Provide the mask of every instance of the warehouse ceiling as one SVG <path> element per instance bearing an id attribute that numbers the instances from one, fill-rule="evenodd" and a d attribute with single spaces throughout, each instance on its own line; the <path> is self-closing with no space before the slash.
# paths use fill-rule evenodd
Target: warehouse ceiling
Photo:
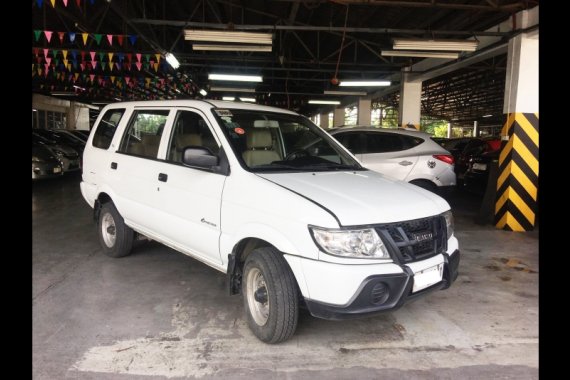
<path id="1" fill-rule="evenodd" d="M 333 78 L 340 80 L 362 79 L 391 80 L 393 89 L 398 89 L 399 75 L 403 68 L 418 62 L 424 58 L 382 56 L 381 50 L 392 50 L 394 38 L 478 39 L 493 36 L 504 43 L 512 33 L 486 30 L 510 18 L 517 12 L 537 5 L 538 1 L 492 0 L 402 0 L 398 1 L 350 0 L 339 1 L 251 0 L 210 0 L 188 1 L 161 0 L 36 0 L 32 4 L 32 91 L 93 104 L 122 100 L 203 98 L 199 90 L 206 90 L 209 99 L 230 96 L 255 98 L 258 103 L 292 109 L 308 115 L 324 110 L 307 103 L 309 99 L 342 100 L 344 105 L 357 99 L 331 95 L 324 95 L 324 91 L 341 90 Z M 422 113 L 457 120 L 473 120 L 488 114 L 502 113 L 506 57 L 502 55 L 485 60 L 464 68 L 424 81 Z M 274 34 L 269 52 L 223 51 L 194 51 L 196 42 L 185 40 L 184 29 L 261 32 Z M 264 77 L 261 83 L 214 82 L 208 79 L 209 73 L 258 75 Z M 369 96 L 397 102 L 397 94 L 376 93 L 368 87 L 349 90 L 367 92 Z M 165 59 L 165 53 L 172 53 L 181 63 L 175 71 Z M 244 88 L 256 92 L 215 91 L 215 87 Z M 464 53 L 456 61 L 460 61 L 478 53 Z"/>

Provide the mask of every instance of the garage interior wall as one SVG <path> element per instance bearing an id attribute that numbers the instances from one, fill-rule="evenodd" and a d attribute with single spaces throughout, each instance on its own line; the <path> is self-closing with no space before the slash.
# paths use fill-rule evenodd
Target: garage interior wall
<path id="1" fill-rule="evenodd" d="M 66 114 L 66 129 L 90 130 L 89 119 L 89 108 L 81 103 L 60 99 L 39 94 L 32 94 L 32 108 L 39 111 L 50 111 Z M 45 122 L 37 126 L 41 128 L 46 128 L 46 122 Z"/>

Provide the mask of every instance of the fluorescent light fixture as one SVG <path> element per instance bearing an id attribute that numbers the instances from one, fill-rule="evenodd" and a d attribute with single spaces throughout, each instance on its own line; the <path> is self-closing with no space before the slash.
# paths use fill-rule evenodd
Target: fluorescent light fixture
<path id="1" fill-rule="evenodd" d="M 56 92 L 51 92 L 51 95 L 56 96 L 75 96 L 79 95 L 75 92 L 63 91 L 54 91 Z"/>
<path id="2" fill-rule="evenodd" d="M 251 102 L 255 103 L 256 101 L 256 99 L 255 98 L 241 97 L 239 99 L 244 102 Z"/>
<path id="3" fill-rule="evenodd" d="M 85 91 L 86 89 L 82 87 L 75 85 L 73 85 L 74 88 L 78 90 Z"/>
<path id="4" fill-rule="evenodd" d="M 202 89 L 200 89 L 199 92 L 202 96 L 207 96 L 207 94 L 208 94 L 206 90 Z"/>
<path id="5" fill-rule="evenodd" d="M 114 100 L 118 101 L 122 101 L 122 99 L 117 97 L 115 97 Z"/>
<path id="6" fill-rule="evenodd" d="M 475 51 L 479 43 L 477 40 L 437 40 L 415 39 L 393 39 L 393 49 L 424 50 L 453 51 Z"/>
<path id="7" fill-rule="evenodd" d="M 222 30 L 219 31 L 215 30 L 185 30 L 184 32 L 185 40 L 196 41 L 205 41 L 242 43 L 259 44 L 272 45 L 273 33 L 259 33 Z"/>
<path id="8" fill-rule="evenodd" d="M 350 87 L 355 87 L 374 86 L 390 86 L 391 82 L 389 81 L 341 81 L 339 85 L 339 86 Z"/>
<path id="9" fill-rule="evenodd" d="M 488 115 L 484 115 L 481 117 L 486 118 L 494 116 L 491 114 L 486 114 Z"/>
<path id="10" fill-rule="evenodd" d="M 262 82 L 262 77 L 260 76 L 242 75 L 220 74 L 209 74 L 208 77 L 209 80 L 216 80 L 233 81 L 256 82 Z"/>
<path id="11" fill-rule="evenodd" d="M 272 46 L 268 45 L 247 45 L 243 44 L 239 45 L 222 45 L 200 44 L 193 44 L 193 50 L 212 51 L 241 51 L 264 52 L 272 52 Z"/>
<path id="12" fill-rule="evenodd" d="M 459 53 L 449 52 L 437 52 L 415 51 L 396 51 L 392 50 L 384 51 L 385 50 L 381 51 L 381 56 L 411 57 L 436 58 L 441 58 L 456 59 L 459 57 Z"/>
<path id="13" fill-rule="evenodd" d="M 34 112 L 38 112 L 38 110 L 33 108 L 32 111 Z"/>
<path id="14" fill-rule="evenodd" d="M 226 96 L 222 97 L 222 100 L 227 101 L 234 101 L 235 99 L 235 97 L 231 96 Z"/>
<path id="15" fill-rule="evenodd" d="M 367 94 L 366 92 L 350 91 L 335 91 L 332 90 L 328 91 L 324 91 L 324 95 L 335 95 L 362 96 L 366 96 Z"/>
<path id="16" fill-rule="evenodd" d="M 340 101 L 324 100 L 309 100 L 308 103 L 311 104 L 316 104 L 333 105 L 340 105 Z"/>
<path id="17" fill-rule="evenodd" d="M 255 89 L 253 88 L 242 88 L 222 87 L 210 87 L 210 91 L 217 92 L 242 92 L 251 93 L 255 92 Z"/>
<path id="18" fill-rule="evenodd" d="M 178 69 L 180 65 L 180 64 L 176 57 L 171 53 L 166 53 L 165 56 L 166 61 L 170 64 L 173 69 Z"/>

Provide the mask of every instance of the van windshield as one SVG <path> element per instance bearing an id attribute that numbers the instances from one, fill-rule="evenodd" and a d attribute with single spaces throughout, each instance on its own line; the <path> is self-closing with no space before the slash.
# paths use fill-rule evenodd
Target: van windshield
<path id="1" fill-rule="evenodd" d="M 245 167 L 254 172 L 283 171 L 324 171 L 347 170 L 365 170 L 362 166 L 341 148 L 337 142 L 307 119 L 298 115 L 239 109 L 212 109 L 213 114 L 219 122 L 236 155 L 242 162 Z"/>

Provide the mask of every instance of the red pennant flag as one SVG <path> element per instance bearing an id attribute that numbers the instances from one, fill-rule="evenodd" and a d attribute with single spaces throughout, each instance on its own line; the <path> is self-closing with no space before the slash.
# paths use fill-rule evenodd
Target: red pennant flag
<path id="1" fill-rule="evenodd" d="M 54 32 L 45 30 L 44 33 L 46 38 L 48 42 L 49 43 L 51 39 L 52 35 L 52 33 Z"/>
<path id="2" fill-rule="evenodd" d="M 129 64 L 131 63 L 132 59 L 132 55 L 131 53 L 127 53 L 127 59 Z"/>
<path id="3" fill-rule="evenodd" d="M 48 66 L 49 66 L 49 65 L 51 62 L 52 58 L 46 57 L 45 59 Z"/>
<path id="4" fill-rule="evenodd" d="M 63 0 L 64 5 L 66 8 L 68 4 L 68 0 Z"/>
<path id="5" fill-rule="evenodd" d="M 94 61 L 95 61 L 96 52 L 92 51 L 90 53 L 92 63 Z"/>
<path id="6" fill-rule="evenodd" d="M 81 71 L 84 71 L 85 67 L 85 65 L 83 62 L 81 63 L 80 64 Z"/>
<path id="7" fill-rule="evenodd" d="M 92 84 L 95 76 L 94 74 L 90 74 L 89 76 L 90 78 L 90 82 L 91 80 Z"/>
<path id="8" fill-rule="evenodd" d="M 85 61 L 85 56 L 86 52 L 85 51 L 81 51 L 81 60 L 84 61 Z"/>
<path id="9" fill-rule="evenodd" d="M 61 44 L 63 44 L 65 33 L 66 32 L 58 32 L 58 36 Z"/>
<path id="10" fill-rule="evenodd" d="M 130 81 L 130 77 L 126 76 L 125 79 L 126 84 L 128 85 Z"/>
<path id="11" fill-rule="evenodd" d="M 81 4 L 80 5 L 81 0 L 76 0 L 76 3 L 79 8 Z"/>
<path id="12" fill-rule="evenodd" d="M 97 63 L 97 61 L 91 61 L 91 62 L 93 69 L 96 69 Z"/>
<path id="13" fill-rule="evenodd" d="M 124 35 L 117 35 L 116 37 L 118 41 L 119 45 L 121 45 L 122 47 L 124 39 Z"/>
<path id="14" fill-rule="evenodd" d="M 142 66 L 142 63 L 141 62 L 137 62 L 135 63 L 138 70 L 140 71 Z"/>
<path id="15" fill-rule="evenodd" d="M 39 48 L 33 48 L 33 54 L 37 56 L 39 53 Z"/>
<path id="16" fill-rule="evenodd" d="M 141 62 L 141 60 L 142 54 L 140 53 L 136 53 L 137 61 L 140 62 Z"/>
<path id="17" fill-rule="evenodd" d="M 100 76 L 98 76 L 98 81 L 99 85 L 102 85 L 103 81 L 102 77 Z"/>
<path id="18" fill-rule="evenodd" d="M 111 44 L 112 46 L 112 41 L 113 35 L 111 34 L 107 34 L 107 38 L 110 46 Z"/>
<path id="19" fill-rule="evenodd" d="M 47 76 L 47 72 L 49 69 L 49 63 L 45 63 L 47 64 L 44 64 L 46 74 Z"/>

